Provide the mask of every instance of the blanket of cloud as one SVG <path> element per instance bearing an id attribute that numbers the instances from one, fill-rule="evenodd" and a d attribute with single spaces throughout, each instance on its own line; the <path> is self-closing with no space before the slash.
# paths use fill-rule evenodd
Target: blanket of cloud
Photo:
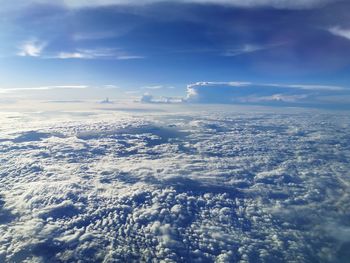
<path id="1" fill-rule="evenodd" d="M 156 110 L 154 105 L 144 105 L 125 108 L 114 105 L 98 105 L 100 109 L 72 110 L 64 103 L 62 111 L 1 111 L 0 144 L 0 234 L 0 262 L 347 262 L 350 256 L 350 195 L 350 115 L 345 113 L 309 110 L 294 111 L 226 106 L 199 106 L 194 110 L 189 106 L 176 110 L 174 105 L 158 105 L 162 110 Z"/>

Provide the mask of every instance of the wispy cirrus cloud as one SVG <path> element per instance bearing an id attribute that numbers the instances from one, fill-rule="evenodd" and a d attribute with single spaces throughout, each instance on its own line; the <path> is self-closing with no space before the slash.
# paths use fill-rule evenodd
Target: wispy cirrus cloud
<path id="1" fill-rule="evenodd" d="M 77 49 L 76 51 L 70 52 L 59 52 L 59 53 L 49 58 L 64 59 L 106 59 L 125 60 L 140 59 L 144 59 L 145 57 L 144 56 L 129 54 L 127 52 L 116 49 L 103 48 L 101 49 Z"/>
<path id="2" fill-rule="evenodd" d="M 271 48 L 270 46 L 257 45 L 253 44 L 246 44 L 239 48 L 231 49 L 226 51 L 223 55 L 226 56 L 236 56 L 251 53 L 264 50 Z"/>
<path id="3" fill-rule="evenodd" d="M 41 58 L 48 59 L 105 59 L 126 60 L 143 59 L 146 57 L 139 55 L 131 54 L 121 49 L 109 48 L 82 49 L 78 48 L 72 51 L 62 51 L 56 52 L 50 51 L 44 52 L 44 48 L 48 46 L 48 42 L 40 41 L 36 39 L 32 39 L 22 43 L 18 48 L 19 50 L 17 53 L 18 56 L 25 56 Z"/>
<path id="4" fill-rule="evenodd" d="M 243 46 L 236 48 L 230 49 L 223 53 L 224 56 L 237 56 L 252 53 L 267 50 L 279 47 L 283 45 L 285 45 L 285 43 L 278 43 L 274 44 L 244 44 Z"/>
<path id="5" fill-rule="evenodd" d="M 321 6 L 337 1 L 338 0 L 296 0 L 292 1 L 286 0 L 182 0 L 178 1 L 174 0 L 146 0 L 142 1 L 134 0 L 102 0 L 98 1 L 86 0 L 67 0 L 63 2 L 67 6 L 71 8 L 77 8 L 89 6 L 97 6 L 120 5 L 141 5 L 157 3 L 168 2 L 196 3 L 201 4 L 211 4 L 242 7 L 248 8 L 261 7 L 269 7 L 283 9 L 306 9 Z M 51 3 L 51 1 L 47 0 L 36 0 L 30 2 Z"/>
<path id="6" fill-rule="evenodd" d="M 153 90 L 168 89 L 172 89 L 176 88 L 172 86 L 158 85 L 153 85 L 149 86 L 144 86 L 140 88 L 142 89 Z"/>
<path id="7" fill-rule="evenodd" d="M 293 88 L 307 90 L 314 90 L 333 91 L 342 91 L 346 90 L 345 88 L 341 86 L 330 85 L 326 85 L 308 84 L 275 84 L 269 83 L 271 84 L 264 84 L 262 85 L 273 87 L 278 87 Z"/>
<path id="8" fill-rule="evenodd" d="M 345 38 L 349 40 L 350 40 L 350 29 L 346 29 L 342 27 L 338 26 L 335 26 L 328 29 L 328 30 L 331 34 L 341 37 Z"/>
<path id="9" fill-rule="evenodd" d="M 90 87 L 87 85 L 55 85 L 53 86 L 43 86 L 37 87 L 19 88 L 8 88 L 0 89 L 0 93 L 11 93 L 21 91 L 42 91 L 46 90 L 65 89 L 86 89 Z"/>

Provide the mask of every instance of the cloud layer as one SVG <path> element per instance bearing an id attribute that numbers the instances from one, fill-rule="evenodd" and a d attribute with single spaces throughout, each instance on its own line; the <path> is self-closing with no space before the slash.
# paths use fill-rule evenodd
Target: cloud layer
<path id="1" fill-rule="evenodd" d="M 349 187 L 347 182 L 350 160 L 348 133 L 350 126 L 349 116 L 323 112 L 279 113 L 242 111 L 206 107 L 199 111 L 151 115 L 107 114 L 96 111 L 87 117 L 63 119 L 43 113 L 8 115 L 2 115 L 1 123 L 6 124 L 6 129 L 1 129 L 0 149 L 2 153 L 0 177 L 0 262 L 19 262 L 126 261 L 137 262 L 149 260 L 175 262 L 287 262 L 297 259 L 303 262 L 333 262 L 346 257 L 348 249 Z"/>

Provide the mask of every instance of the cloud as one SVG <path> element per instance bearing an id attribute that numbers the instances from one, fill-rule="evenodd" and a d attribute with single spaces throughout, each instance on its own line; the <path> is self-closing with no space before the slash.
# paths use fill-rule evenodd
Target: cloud
<path id="1" fill-rule="evenodd" d="M 124 60 L 128 60 L 141 59 L 145 58 L 144 56 L 132 55 L 126 53 L 119 50 L 106 48 L 104 49 L 77 49 L 77 51 L 73 52 L 63 52 L 57 53 L 59 54 L 50 58 L 67 59 L 109 59 Z"/>
<path id="2" fill-rule="evenodd" d="M 129 60 L 140 59 L 144 59 L 145 57 L 146 56 L 132 55 L 120 55 L 115 57 L 117 58 L 115 59 L 122 60 Z"/>
<path id="3" fill-rule="evenodd" d="M 91 0 L 63 0 L 58 2 L 63 6 L 70 8 L 95 7 L 101 6 L 122 5 L 135 6 L 155 4 L 159 3 L 168 2 L 183 3 L 206 4 L 229 6 L 246 8 L 267 7 L 282 9 L 307 9 L 321 7 L 326 5 L 330 3 L 339 2 L 342 0 L 296 0 L 292 1 L 286 0 L 177 0 L 146 0 L 142 1 L 134 0 L 101 0 L 97 1 Z M 27 6 L 30 4 L 52 4 L 52 2 L 48 0 L 31 0 L 26 2 L 26 4 L 19 0 L 14 0 L 14 4 L 7 6 L 5 4 L 5 8 L 9 9 L 13 8 L 15 4 L 20 7 Z"/>
<path id="4" fill-rule="evenodd" d="M 244 45 L 240 48 L 239 48 L 228 50 L 222 55 L 227 56 L 237 56 L 239 55 L 251 53 L 268 49 L 272 48 L 273 46 L 269 45 L 271 46 L 257 45 L 248 44 Z"/>
<path id="5" fill-rule="evenodd" d="M 350 40 L 350 29 L 345 29 L 339 26 L 335 26 L 328 29 L 328 31 L 334 35 L 345 38 L 349 40 Z"/>
<path id="6" fill-rule="evenodd" d="M 248 107 L 242 109 L 205 106 L 198 113 L 198 105 L 185 110 L 147 114 L 143 111 L 119 114 L 94 111 L 95 117 L 81 115 L 76 119 L 61 116 L 26 112 L 25 114 L 11 113 L 11 118 L 0 116 L 1 123 L 12 128 L 2 130 L 0 149 L 3 154 L 1 162 L 2 167 L 0 203 L 0 231 L 3 237 L 0 243 L 0 262 L 125 262 L 131 259 L 137 262 L 149 261 L 180 262 L 190 260 L 194 262 L 238 262 L 242 261 L 289 262 L 296 258 L 302 262 L 335 262 L 342 256 L 347 261 L 349 232 L 347 210 L 350 199 L 347 177 L 350 167 L 348 133 L 350 122 L 349 115 L 323 111 L 310 111 L 294 112 L 277 110 L 258 112 Z"/>
<path id="7" fill-rule="evenodd" d="M 46 90 L 65 89 L 86 89 L 90 86 L 84 85 L 59 85 L 57 86 L 46 86 L 36 87 L 20 88 L 16 88 L 0 89 L 0 93 L 11 93 L 21 91 L 42 91 Z"/>
<path id="8" fill-rule="evenodd" d="M 173 89 L 176 87 L 171 86 L 157 85 L 154 85 L 150 86 L 144 86 L 139 89 L 143 89 L 154 90 L 169 89 Z"/>
<path id="9" fill-rule="evenodd" d="M 46 43 L 35 39 L 33 40 L 29 40 L 23 43 L 19 46 L 19 50 L 17 54 L 18 56 L 22 56 L 39 57 L 44 49 L 46 45 Z"/>
<path id="10" fill-rule="evenodd" d="M 258 7 L 269 7 L 285 9 L 303 9 L 316 7 L 325 5 L 326 4 L 334 2 L 334 0 L 296 0 L 292 1 L 286 0 L 182 0 L 178 1 L 172 0 L 172 2 L 192 3 L 203 4 L 210 4 L 232 6 L 251 8 Z M 118 5 L 141 5 L 157 3 L 166 2 L 170 2 L 163 0 L 147 0 L 143 1 L 131 0 L 103 0 L 99 1 L 87 0 L 67 0 L 63 2 L 68 6 L 76 8 L 78 7 L 91 6 Z M 45 0 L 40 2 L 46 2 Z"/>
<path id="11" fill-rule="evenodd" d="M 334 103 L 334 100 L 328 99 L 326 98 L 331 95 L 350 94 L 349 90 L 339 86 L 323 85 L 283 84 L 262 84 L 246 82 L 198 82 L 187 86 L 187 96 L 186 101 L 190 102 L 205 103 L 268 103 L 272 104 L 291 103 L 302 106 L 310 105 L 319 106 L 339 106 Z M 339 101 L 343 106 L 345 106 L 344 101 Z"/>
<path id="12" fill-rule="evenodd" d="M 264 84 L 262 85 L 274 87 L 272 86 L 279 87 L 294 88 L 299 89 L 310 90 L 314 90 L 333 91 L 346 91 L 346 88 L 342 87 L 343 86 L 325 85 L 313 85 L 307 84 L 309 85 L 303 84 L 292 84 L 288 85 L 284 84 Z"/>
<path id="13" fill-rule="evenodd" d="M 57 56 L 56 58 L 63 59 L 89 59 L 94 58 L 91 55 L 77 52 L 60 52 Z"/>

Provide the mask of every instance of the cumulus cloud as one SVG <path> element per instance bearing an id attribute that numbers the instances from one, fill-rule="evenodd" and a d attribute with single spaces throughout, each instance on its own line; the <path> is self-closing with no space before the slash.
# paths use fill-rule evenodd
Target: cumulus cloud
<path id="1" fill-rule="evenodd" d="M 294 103 L 302 105 L 313 104 L 313 105 L 322 106 L 319 103 L 330 106 L 334 105 L 334 101 L 329 100 L 328 103 L 326 98 L 330 95 L 349 94 L 350 91 L 345 88 L 339 86 L 323 85 L 283 84 L 258 84 L 247 82 L 198 82 L 187 86 L 187 96 L 186 101 L 190 102 L 205 103 L 256 103 L 260 102 L 269 103 Z"/>
<path id="2" fill-rule="evenodd" d="M 17 54 L 18 56 L 22 56 L 39 57 L 44 49 L 46 45 L 46 43 L 35 39 L 30 40 L 26 41 L 19 46 L 19 50 Z"/>

